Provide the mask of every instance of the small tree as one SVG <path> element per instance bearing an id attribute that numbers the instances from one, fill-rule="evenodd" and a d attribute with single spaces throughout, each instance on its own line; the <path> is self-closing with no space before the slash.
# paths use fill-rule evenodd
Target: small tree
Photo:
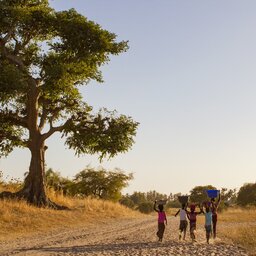
<path id="1" fill-rule="evenodd" d="M 100 159 L 107 156 L 112 157 L 121 152 L 125 152 L 132 146 L 138 123 L 133 121 L 132 118 L 102 109 L 99 113 L 93 113 L 92 107 L 83 101 L 78 87 L 87 84 L 91 79 L 102 83 L 102 77 L 99 68 L 109 61 L 109 55 L 117 55 L 129 49 L 126 41 L 116 42 L 116 35 L 103 29 L 97 24 L 88 20 L 73 9 L 57 12 L 49 6 L 48 0 L 0 0 L 0 142 L 0 156 L 6 156 L 16 147 L 28 148 L 31 153 L 29 172 L 25 180 L 23 189 L 12 195 L 26 199 L 30 203 L 40 206 L 57 206 L 46 197 L 45 184 L 45 151 L 47 147 L 45 143 L 47 139 L 57 132 L 62 133 L 62 137 L 66 137 L 66 144 L 71 148 L 75 149 L 76 154 L 99 154 Z"/>
<path id="2" fill-rule="evenodd" d="M 97 197 L 102 199 L 106 199 L 110 200 L 117 201 L 121 198 L 121 190 L 128 185 L 128 182 L 133 178 L 132 174 L 127 174 L 129 175 L 124 174 L 121 170 L 117 169 L 113 171 L 108 171 L 102 168 L 99 170 L 95 170 L 92 168 L 88 167 L 76 175 L 73 185 L 73 193 L 86 196 L 92 196 Z"/>

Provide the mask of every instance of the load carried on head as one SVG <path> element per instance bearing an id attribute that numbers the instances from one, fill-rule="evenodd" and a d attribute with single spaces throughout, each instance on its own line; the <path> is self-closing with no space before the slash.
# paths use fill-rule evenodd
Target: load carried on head
<path id="1" fill-rule="evenodd" d="M 212 189 L 210 190 L 206 190 L 206 192 L 208 196 L 208 197 L 212 199 L 213 198 L 217 198 L 219 196 L 220 192 L 220 190 Z"/>
<path id="2" fill-rule="evenodd" d="M 185 195 L 181 195 L 183 196 L 178 196 L 178 199 L 181 204 L 187 204 L 188 202 L 189 196 Z"/>
<path id="3" fill-rule="evenodd" d="M 159 200 L 155 200 L 155 203 L 159 205 L 165 205 L 167 203 L 167 199 L 161 199 Z"/>

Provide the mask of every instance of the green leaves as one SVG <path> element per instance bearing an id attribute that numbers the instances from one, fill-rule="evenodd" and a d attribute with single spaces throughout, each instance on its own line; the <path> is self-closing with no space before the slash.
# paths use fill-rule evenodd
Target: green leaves
<path id="1" fill-rule="evenodd" d="M 5 123 L 2 123 L 0 127 L 0 158 L 2 157 L 6 157 L 15 147 L 19 147 L 24 146 L 22 141 L 21 138 L 23 134 L 23 132 L 20 128 L 16 128 L 12 126 Z"/>
<path id="2" fill-rule="evenodd" d="M 128 185 L 128 182 L 134 178 L 132 174 L 127 175 L 120 170 L 116 169 L 112 171 L 108 171 L 103 168 L 96 170 L 92 168 L 88 167 L 82 171 L 75 176 L 73 187 L 73 193 L 79 195 L 90 196 L 94 196 L 99 198 L 111 200 L 116 201 L 121 198 L 121 190 Z"/>
<path id="3" fill-rule="evenodd" d="M 117 116 L 115 111 L 110 112 L 105 109 L 103 109 L 97 114 L 93 116 L 90 112 L 84 111 L 79 112 L 77 115 L 72 117 L 72 121 L 70 121 L 64 130 L 64 135 L 67 136 L 66 144 L 71 148 L 75 149 L 78 155 L 86 153 L 87 154 L 93 154 L 97 153 L 100 154 L 100 159 L 107 156 L 112 157 L 121 152 L 126 152 L 132 145 L 134 141 L 133 138 L 136 134 L 138 123 L 132 120 L 132 118 L 123 115 Z"/>
<path id="4" fill-rule="evenodd" d="M 31 146 L 34 142 L 31 136 L 37 136 L 44 140 L 51 136 L 55 132 L 62 132 L 67 138 L 66 143 L 70 148 L 74 148 L 77 154 L 99 154 L 101 159 L 106 156 L 113 157 L 118 153 L 127 151 L 132 145 L 138 124 L 129 117 L 104 110 L 96 114 L 91 114 L 92 108 L 82 101 L 79 85 L 87 84 L 90 80 L 103 81 L 100 67 L 108 62 L 111 55 L 117 55 L 127 50 L 128 46 L 126 41 L 117 42 L 115 34 L 103 29 L 97 24 L 78 13 L 73 9 L 58 12 L 51 8 L 47 0 L 0 0 L 0 116 L 2 121 L 1 132 L 6 141 L 2 140 L 1 148 L 6 152 L 10 152 L 14 146 L 24 145 L 27 140 Z M 19 135 L 21 127 L 28 130 L 26 139 Z M 42 134 L 47 126 L 48 130 Z"/>

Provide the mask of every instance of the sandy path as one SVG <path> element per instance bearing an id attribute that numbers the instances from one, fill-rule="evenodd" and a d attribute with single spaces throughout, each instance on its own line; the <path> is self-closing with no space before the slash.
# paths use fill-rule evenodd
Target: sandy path
<path id="1" fill-rule="evenodd" d="M 171 217 L 166 230 L 164 240 L 162 243 L 157 242 L 156 235 L 156 218 L 150 216 L 140 219 L 111 221 L 96 226 L 92 224 L 91 225 L 69 230 L 62 230 L 49 233 L 39 236 L 29 237 L 4 243 L 0 243 L 0 256 L 15 255 L 31 255 L 35 256 L 42 255 L 53 255 L 57 256 L 68 255 L 89 255 L 93 256 L 100 255 L 138 256 L 171 255 L 177 256 L 194 255 L 198 256 L 203 255 L 213 256 L 222 255 L 242 256 L 247 254 L 243 249 L 220 241 L 211 241 L 210 245 L 205 243 L 204 232 L 203 227 L 198 226 L 197 235 L 197 243 L 192 244 L 188 236 L 186 241 L 178 241 L 178 218 Z"/>

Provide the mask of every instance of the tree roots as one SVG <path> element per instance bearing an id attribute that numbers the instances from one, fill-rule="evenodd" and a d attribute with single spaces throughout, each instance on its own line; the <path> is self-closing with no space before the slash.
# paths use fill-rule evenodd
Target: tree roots
<path id="1" fill-rule="evenodd" d="M 45 197 L 35 200 L 35 197 L 32 201 L 31 198 L 22 190 L 14 193 L 7 191 L 0 193 L 0 199 L 11 199 L 20 200 L 24 200 L 29 204 L 37 207 L 41 207 L 48 208 L 56 210 L 71 210 L 66 206 L 60 205 L 52 201 L 47 197 Z"/>

